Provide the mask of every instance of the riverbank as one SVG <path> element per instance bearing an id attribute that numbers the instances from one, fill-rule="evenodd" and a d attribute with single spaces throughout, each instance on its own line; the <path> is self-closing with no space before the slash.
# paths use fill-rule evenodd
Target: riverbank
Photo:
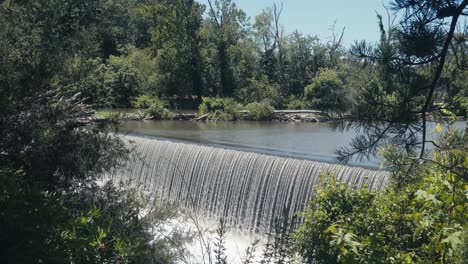
<path id="1" fill-rule="evenodd" d="M 331 120 L 328 114 L 317 110 L 275 110 L 271 120 L 276 120 L 282 122 L 310 122 L 314 123 L 323 122 L 327 122 Z M 106 109 L 102 110 L 96 110 L 93 121 L 98 121 L 113 117 L 121 120 L 128 121 L 158 120 L 146 114 L 144 110 L 134 109 Z M 177 111 L 171 110 L 172 115 L 162 120 L 179 120 L 203 122 L 212 121 L 219 121 L 216 119 L 209 119 L 209 115 L 203 115 L 199 116 L 196 111 Z M 254 121 L 249 115 L 249 111 L 246 110 L 238 111 L 240 121 L 241 120 L 250 120 Z M 224 121 L 235 121 L 233 120 L 221 120 Z"/>

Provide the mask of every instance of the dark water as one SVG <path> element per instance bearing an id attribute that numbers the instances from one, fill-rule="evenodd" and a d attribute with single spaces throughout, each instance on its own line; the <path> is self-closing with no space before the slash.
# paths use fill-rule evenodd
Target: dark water
<path id="1" fill-rule="evenodd" d="M 122 124 L 122 129 L 136 135 L 141 135 L 202 144 L 230 148 L 239 150 L 257 152 L 281 156 L 329 162 L 336 162 L 335 150 L 340 147 L 348 145 L 356 133 L 352 131 L 341 132 L 335 129 L 328 123 L 294 123 L 241 121 L 233 122 L 215 122 L 163 121 L 129 121 Z M 370 160 L 358 161 L 351 161 L 351 165 L 379 168 L 380 162 L 377 157 Z M 466 126 L 466 121 L 456 122 L 455 127 L 463 130 Z"/>

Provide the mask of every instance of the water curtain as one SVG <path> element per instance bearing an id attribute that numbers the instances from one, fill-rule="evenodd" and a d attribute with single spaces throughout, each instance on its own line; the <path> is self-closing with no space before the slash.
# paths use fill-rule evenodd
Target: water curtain
<path id="1" fill-rule="evenodd" d="M 294 213 L 305 209 L 309 200 L 313 198 L 315 187 L 319 182 L 319 176 L 326 172 L 331 172 L 341 181 L 353 187 L 367 186 L 371 189 L 380 189 L 388 183 L 388 172 L 321 162 L 288 158 L 200 145 L 174 142 L 140 137 L 126 136 L 129 145 L 135 149 L 135 155 L 127 161 L 126 166 L 116 174 L 119 180 L 131 184 L 141 186 L 165 200 L 176 202 L 189 209 L 200 214 L 225 218 L 230 224 L 252 231 L 268 230 L 276 220 L 286 215 L 292 217 Z"/>

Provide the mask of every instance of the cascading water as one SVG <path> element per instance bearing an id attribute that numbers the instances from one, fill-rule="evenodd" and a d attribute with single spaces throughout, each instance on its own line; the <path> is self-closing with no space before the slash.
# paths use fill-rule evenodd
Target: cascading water
<path id="1" fill-rule="evenodd" d="M 314 186 L 318 184 L 319 176 L 325 172 L 331 172 L 341 181 L 355 187 L 359 187 L 365 184 L 371 189 L 379 189 L 386 185 L 388 180 L 388 173 L 361 168 L 304 160 L 294 159 L 226 149 L 138 137 L 126 136 L 124 137 L 135 150 L 135 156 L 127 161 L 126 167 L 115 175 L 121 181 L 142 186 L 158 195 L 163 199 L 179 203 L 190 210 L 194 210 L 211 216 L 222 217 L 233 225 L 253 231 L 263 231 L 271 227 L 274 220 L 286 215 L 292 216 L 295 212 L 303 211 L 314 193 Z"/>

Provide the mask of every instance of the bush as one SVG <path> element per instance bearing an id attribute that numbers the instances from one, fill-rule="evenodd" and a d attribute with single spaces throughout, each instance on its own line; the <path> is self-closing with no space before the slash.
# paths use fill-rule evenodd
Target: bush
<path id="1" fill-rule="evenodd" d="M 146 95 L 142 95 L 137 97 L 132 101 L 132 105 L 134 108 L 141 109 L 147 109 L 154 104 L 160 99 L 152 97 Z"/>
<path id="2" fill-rule="evenodd" d="M 294 95 L 287 98 L 286 108 L 292 110 L 300 110 L 307 109 L 308 107 L 308 105 L 305 99 L 302 97 L 294 96 Z"/>
<path id="3" fill-rule="evenodd" d="M 383 156 L 392 161 L 392 164 L 400 164 L 399 168 L 392 176 L 392 184 L 382 191 L 369 191 L 366 187 L 354 190 L 332 176 L 327 176 L 321 186 L 317 188 L 315 200 L 310 202 L 310 206 L 304 215 L 304 221 L 295 234 L 297 250 L 304 258 L 306 263 L 465 263 L 467 250 L 468 204 L 466 189 L 468 182 L 465 174 L 468 169 L 466 136 L 458 131 L 449 129 L 436 143 L 445 148 L 434 151 L 432 163 L 413 164 L 412 157 L 403 154 L 393 147 L 389 147 L 382 152 Z"/>
<path id="4" fill-rule="evenodd" d="M 156 100 L 145 112 L 147 115 L 153 119 L 158 120 L 165 120 L 172 119 L 174 115 L 173 114 L 170 110 L 165 107 L 166 104 L 162 101 L 160 100 Z"/>
<path id="5" fill-rule="evenodd" d="M 267 76 L 263 75 L 259 78 L 250 80 L 248 85 L 239 91 L 239 97 L 244 104 L 256 102 L 265 102 L 271 105 L 276 107 L 280 107 L 283 103 L 283 99 L 280 93 L 280 88 L 278 84 L 272 83 L 268 80 Z"/>
<path id="6" fill-rule="evenodd" d="M 103 186 L 85 185 L 70 193 L 58 192 L 42 192 L 29 185 L 21 171 L 13 171 L 0 168 L 0 204 L 1 212 L 0 229 L 2 233 L 0 254 L 4 263 L 177 263 L 181 256 L 177 246 L 182 246 L 189 238 L 186 233 L 177 231 L 166 236 L 160 236 L 166 232 L 164 225 L 178 216 L 176 208 L 162 204 L 136 189 L 129 189 L 109 183 Z"/>
<path id="7" fill-rule="evenodd" d="M 145 109 L 145 114 L 153 119 L 159 120 L 163 120 L 172 119 L 174 115 L 167 107 L 168 103 L 156 97 L 151 97 L 146 95 L 142 95 L 138 97 L 132 102 L 132 107 L 140 109 Z"/>
<path id="8" fill-rule="evenodd" d="M 274 111 L 275 109 L 273 107 L 266 103 L 259 103 L 255 102 L 247 105 L 246 108 L 248 111 L 248 118 L 254 120 L 260 121 L 261 120 L 271 120 L 274 116 Z"/>
<path id="9" fill-rule="evenodd" d="M 235 101 L 234 99 L 230 98 L 222 98 L 208 97 L 204 97 L 199 107 L 198 115 L 201 116 L 207 114 L 209 115 L 208 119 L 221 120 L 237 120 L 240 116 L 240 111 L 242 110 L 242 106 Z"/>
<path id="10" fill-rule="evenodd" d="M 314 78 L 313 83 L 305 87 L 305 96 L 312 106 L 320 110 L 337 111 L 345 111 L 347 103 L 344 83 L 339 77 L 337 71 L 330 69 L 324 69 L 319 72 L 318 76 Z"/>

